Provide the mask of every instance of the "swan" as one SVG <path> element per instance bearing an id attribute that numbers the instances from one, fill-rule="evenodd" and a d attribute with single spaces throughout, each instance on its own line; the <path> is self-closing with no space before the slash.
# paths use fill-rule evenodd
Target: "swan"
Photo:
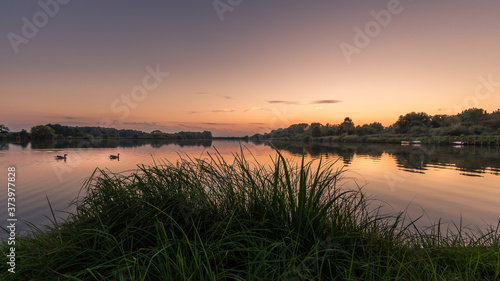
<path id="1" fill-rule="evenodd" d="M 64 156 L 60 156 L 60 155 L 55 156 L 55 159 L 58 160 L 62 160 L 62 159 L 66 160 L 66 158 L 67 154 L 64 154 Z"/>
<path id="2" fill-rule="evenodd" d="M 109 158 L 112 159 L 119 159 L 119 154 L 120 156 L 119 152 L 117 155 L 110 155 Z"/>

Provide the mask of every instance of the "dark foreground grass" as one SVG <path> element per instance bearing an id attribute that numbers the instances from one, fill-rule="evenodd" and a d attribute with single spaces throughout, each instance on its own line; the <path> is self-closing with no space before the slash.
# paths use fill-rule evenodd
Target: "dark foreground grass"
<path id="1" fill-rule="evenodd" d="M 204 160 L 187 158 L 177 163 L 165 163 L 149 167 L 143 166 L 134 174 L 125 176 L 97 170 L 84 187 L 85 195 L 75 201 L 76 211 L 64 222 L 56 222 L 47 230 L 42 231 L 35 229 L 26 237 L 16 237 L 16 274 L 9 273 L 5 262 L 1 263 L 0 268 L 5 280 L 500 280 L 500 259 L 498 227 L 487 233 L 444 235 L 438 226 L 431 232 L 421 233 L 411 222 L 404 224 L 404 213 L 387 218 L 368 211 L 368 204 L 361 191 L 344 189 L 339 182 L 343 172 L 335 168 L 335 163 L 320 164 L 316 170 L 310 162 L 294 164 L 285 160 L 278 152 L 273 164 L 266 166 L 245 159 L 242 153 L 235 156 L 230 164 L 218 154 Z M 1 248 L 5 260 L 9 246 L 4 243 Z"/>

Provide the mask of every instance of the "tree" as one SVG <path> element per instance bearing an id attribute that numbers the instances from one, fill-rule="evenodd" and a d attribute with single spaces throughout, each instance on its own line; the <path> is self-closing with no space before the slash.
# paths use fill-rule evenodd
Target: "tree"
<path id="1" fill-rule="evenodd" d="M 31 133 L 33 138 L 38 139 L 53 139 L 55 136 L 55 130 L 50 127 L 46 125 L 39 125 L 31 128 Z"/>
<path id="2" fill-rule="evenodd" d="M 340 124 L 341 133 L 352 134 L 354 134 L 355 131 L 355 127 L 353 121 L 348 117 L 347 116 L 344 120 L 344 122 Z"/>
<path id="3" fill-rule="evenodd" d="M 206 140 L 211 139 L 212 139 L 212 133 L 209 131 L 203 131 L 202 134 L 202 138 L 204 139 L 208 139 Z"/>
<path id="4" fill-rule="evenodd" d="M 487 115 L 487 112 L 483 109 L 473 108 L 472 108 L 462 111 L 459 115 L 463 122 L 469 123 L 476 124 L 480 121 L 484 120 Z"/>
<path id="5" fill-rule="evenodd" d="M 10 131 L 9 128 L 2 124 L 0 124 L 0 133 L 8 133 Z"/>
<path id="6" fill-rule="evenodd" d="M 150 137 L 155 138 L 160 138 L 164 137 L 164 133 L 162 131 L 158 130 L 155 130 L 150 133 Z"/>
<path id="7" fill-rule="evenodd" d="M 445 120 L 446 121 L 448 117 L 447 115 L 433 115 L 431 119 L 431 123 L 432 128 L 437 128 L 441 127 L 446 126 Z"/>
<path id="8" fill-rule="evenodd" d="M 321 131 L 319 126 L 315 126 L 312 130 L 311 134 L 313 138 L 314 137 L 321 137 Z"/>
<path id="9" fill-rule="evenodd" d="M 431 120 L 430 116 L 426 113 L 422 112 L 418 113 L 414 112 L 410 112 L 412 113 L 409 113 L 404 116 L 401 115 L 396 123 L 395 122 L 396 128 L 396 132 L 399 133 L 407 133 L 413 126 L 428 127 L 430 124 L 430 120 Z"/>

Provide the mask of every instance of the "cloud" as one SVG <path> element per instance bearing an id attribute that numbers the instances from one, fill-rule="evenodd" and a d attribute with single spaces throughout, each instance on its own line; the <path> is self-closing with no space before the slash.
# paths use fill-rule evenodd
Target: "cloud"
<path id="1" fill-rule="evenodd" d="M 270 100 L 272 101 L 268 101 L 268 103 L 277 104 L 297 105 L 319 104 L 329 104 L 338 103 L 342 101 L 336 100 L 323 100 L 307 101 L 303 102 L 297 101 L 292 101 L 274 100 Z"/>
<path id="2" fill-rule="evenodd" d="M 328 104 L 339 103 L 342 101 L 336 100 L 318 100 L 316 101 L 310 102 L 310 104 Z"/>
<path id="3" fill-rule="evenodd" d="M 227 99 L 232 99 L 232 97 L 228 96 L 220 95 L 218 94 L 214 94 L 206 92 L 196 92 L 193 94 L 198 95 L 208 95 L 212 96 L 221 97 Z"/>
<path id="4" fill-rule="evenodd" d="M 156 122 L 125 122 L 121 124 L 126 125 L 132 125 L 149 126 L 163 126 Z"/>
<path id="5" fill-rule="evenodd" d="M 233 123 L 219 123 L 209 122 L 205 122 L 200 124 L 207 125 L 237 125 L 239 124 Z"/>
<path id="6" fill-rule="evenodd" d="M 69 117 L 63 117 L 64 119 L 68 120 L 72 120 L 79 119 L 75 117 L 71 117 L 67 116 Z"/>
<path id="7" fill-rule="evenodd" d="M 198 129 L 200 127 L 194 126 L 190 126 L 185 124 L 179 123 L 178 122 L 177 126 L 190 128 L 194 128 Z"/>
<path id="8" fill-rule="evenodd" d="M 259 107 L 254 107 L 244 110 L 244 112 L 252 111 L 256 110 L 271 111 L 271 109 Z"/>
<path id="9" fill-rule="evenodd" d="M 292 105 L 300 104 L 299 102 L 295 101 L 285 101 L 275 100 L 271 100 L 273 101 L 268 101 L 268 103 L 277 104 L 277 103 L 286 104 L 294 104 Z"/>
<path id="10" fill-rule="evenodd" d="M 214 109 L 216 110 L 211 110 L 195 111 L 191 111 L 188 113 L 192 114 L 196 114 L 205 112 L 220 113 L 229 113 L 237 111 L 233 109 Z"/>
<path id="11" fill-rule="evenodd" d="M 212 110 L 212 112 L 217 113 L 225 113 L 234 112 L 237 110 L 231 109 L 215 109 L 217 110 Z"/>

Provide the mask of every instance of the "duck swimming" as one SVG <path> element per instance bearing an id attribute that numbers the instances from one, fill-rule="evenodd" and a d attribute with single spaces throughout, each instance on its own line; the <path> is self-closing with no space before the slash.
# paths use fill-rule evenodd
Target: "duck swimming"
<path id="1" fill-rule="evenodd" d="M 119 154 L 120 156 L 119 152 L 117 155 L 109 155 L 109 158 L 112 159 L 119 159 Z"/>
<path id="2" fill-rule="evenodd" d="M 55 156 L 55 159 L 58 160 L 62 160 L 62 159 L 66 160 L 67 154 L 64 154 L 64 156 L 60 156 L 60 155 Z"/>

